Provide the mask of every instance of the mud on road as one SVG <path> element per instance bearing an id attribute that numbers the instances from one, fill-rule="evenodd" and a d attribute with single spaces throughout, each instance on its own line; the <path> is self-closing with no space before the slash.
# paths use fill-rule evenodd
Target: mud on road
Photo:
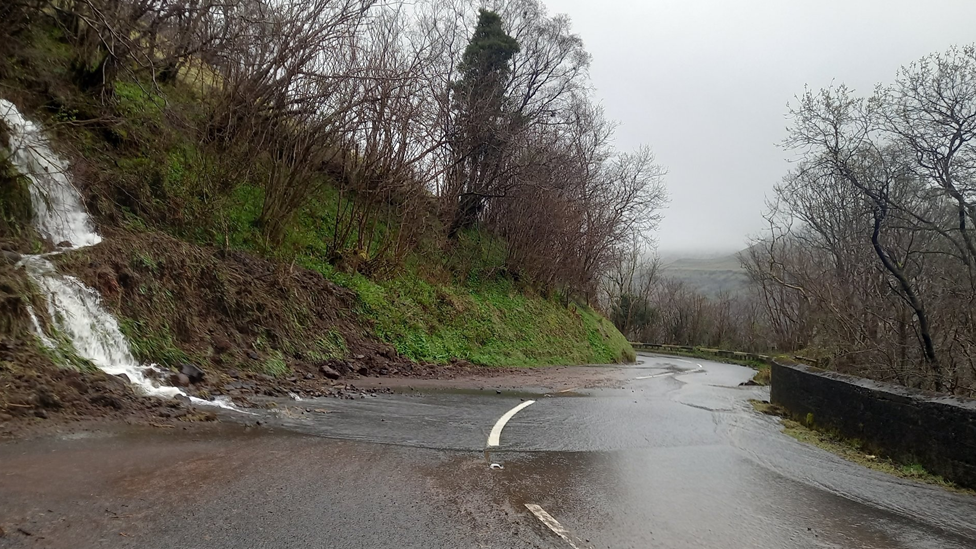
<path id="1" fill-rule="evenodd" d="M 328 378 L 321 368 L 277 378 L 243 370 L 231 370 L 229 374 L 210 375 L 184 389 L 188 394 L 202 398 L 228 397 L 241 408 L 260 406 L 270 398 L 357 398 L 364 394 L 431 389 L 511 390 L 529 387 L 552 392 L 586 388 L 615 386 L 623 382 L 621 371 L 609 366 L 517 368 L 479 367 L 462 361 L 442 365 L 407 364 L 392 374 L 384 367 L 365 371 L 365 375 L 350 371 L 342 376 L 330 370 Z M 182 429 L 193 423 L 219 421 L 215 408 L 191 404 L 184 400 L 165 400 L 138 396 L 125 379 L 100 372 L 80 372 L 35 364 L 33 367 L 0 367 L 3 401 L 0 405 L 0 439 L 12 439 L 83 430 L 102 422 Z"/>

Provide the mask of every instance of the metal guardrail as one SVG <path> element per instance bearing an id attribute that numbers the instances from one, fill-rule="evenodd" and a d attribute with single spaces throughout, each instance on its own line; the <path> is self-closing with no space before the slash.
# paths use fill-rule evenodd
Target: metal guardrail
<path id="1" fill-rule="evenodd" d="M 637 342 L 630 342 L 631 346 L 636 350 L 659 351 L 666 353 L 669 351 L 675 352 L 696 353 L 703 353 L 720 357 L 761 362 L 771 365 L 776 359 L 776 357 L 761 354 L 721 349 L 715 349 L 703 347 L 685 346 Z M 820 361 L 815 359 L 798 355 L 791 357 L 798 362 L 819 368 Z"/>

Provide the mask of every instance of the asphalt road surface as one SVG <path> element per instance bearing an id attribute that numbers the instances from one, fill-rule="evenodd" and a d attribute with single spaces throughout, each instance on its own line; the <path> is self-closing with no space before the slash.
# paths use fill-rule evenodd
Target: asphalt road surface
<path id="1" fill-rule="evenodd" d="M 221 425 L 184 431 L 140 428 L 102 430 L 0 444 L 0 547 L 279 548 L 527 547 L 550 548 L 976 548 L 976 498 L 906 481 L 860 467 L 783 435 L 776 419 L 754 413 L 747 399 L 768 397 L 765 388 L 738 386 L 754 373 L 738 366 L 660 356 L 643 356 L 637 365 L 613 370 L 614 386 L 586 389 L 496 391 L 494 387 L 411 391 L 352 400 L 281 401 L 276 410 L 226 416 Z M 261 420 L 260 429 L 244 426 Z"/>

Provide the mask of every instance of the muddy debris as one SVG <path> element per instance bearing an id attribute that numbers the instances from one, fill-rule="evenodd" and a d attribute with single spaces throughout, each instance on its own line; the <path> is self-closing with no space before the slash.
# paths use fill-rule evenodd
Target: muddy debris
<path id="1" fill-rule="evenodd" d="M 233 346 L 232 342 L 226 337 L 222 335 L 216 335 L 211 337 L 212 345 L 215 352 L 219 354 L 223 354 L 227 353 L 232 350 Z"/>
<path id="2" fill-rule="evenodd" d="M 60 409 L 63 405 L 61 401 L 49 386 L 41 385 L 35 391 L 35 405 L 40 408 L 45 409 Z"/>
<path id="3" fill-rule="evenodd" d="M 118 410 L 122 410 L 124 406 L 121 400 L 113 395 L 103 394 L 98 394 L 90 397 L 89 402 L 93 405 Z"/>

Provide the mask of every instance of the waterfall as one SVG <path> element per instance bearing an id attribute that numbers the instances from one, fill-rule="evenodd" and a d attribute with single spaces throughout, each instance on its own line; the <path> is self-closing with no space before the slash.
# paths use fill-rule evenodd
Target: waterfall
<path id="1" fill-rule="evenodd" d="M 45 136 L 34 123 L 24 118 L 14 105 L 8 101 L 0 99 L 0 117 L 10 129 L 9 149 L 13 166 L 30 180 L 30 194 L 34 211 L 34 225 L 41 234 L 56 244 L 59 250 L 50 254 L 24 256 L 20 263 L 24 266 L 29 277 L 47 297 L 47 310 L 57 332 L 68 340 L 77 354 L 108 374 L 126 376 L 142 394 L 167 397 L 183 394 L 178 388 L 157 385 L 149 372 L 157 368 L 153 365 L 142 365 L 133 356 L 116 320 L 102 305 L 98 293 L 74 277 L 59 273 L 47 257 L 69 250 L 81 248 L 99 243 L 102 239 L 95 231 L 79 193 L 70 181 L 67 163 L 52 150 Z M 44 333 L 33 309 L 28 311 L 37 335 L 42 344 L 50 348 L 56 347 L 52 337 Z"/>
<path id="2" fill-rule="evenodd" d="M 10 129 L 9 150 L 12 164 L 31 181 L 30 192 L 34 213 L 34 223 L 41 234 L 49 238 L 55 245 L 68 249 L 90 246 L 100 242 L 101 238 L 95 231 L 84 207 L 80 193 L 76 190 L 69 179 L 67 163 L 51 150 L 44 135 L 34 123 L 24 118 L 14 105 L 8 101 L 0 99 L 0 116 Z"/>

